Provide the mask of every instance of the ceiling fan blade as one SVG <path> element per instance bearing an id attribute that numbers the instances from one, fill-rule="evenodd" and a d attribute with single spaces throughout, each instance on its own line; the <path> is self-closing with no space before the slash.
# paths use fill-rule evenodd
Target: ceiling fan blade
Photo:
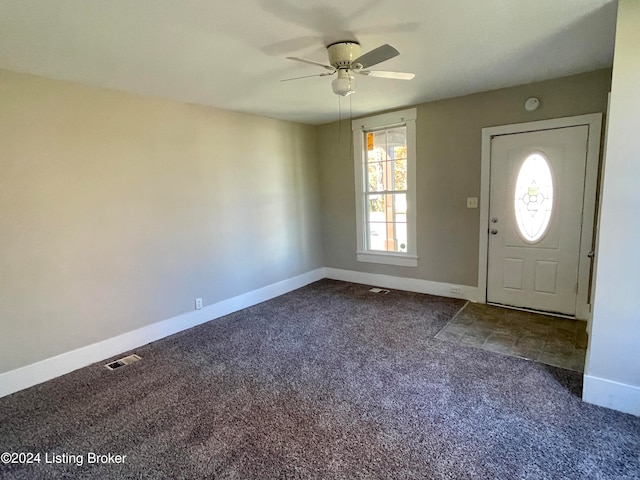
<path id="1" fill-rule="evenodd" d="M 365 69 L 390 59 L 400 54 L 395 48 L 387 44 L 384 44 L 362 55 L 353 61 L 352 65 L 360 64 L 362 69 Z"/>
<path id="2" fill-rule="evenodd" d="M 330 76 L 334 74 L 335 73 L 322 73 L 320 74 L 309 75 L 303 76 L 290 78 L 279 80 L 283 82 L 294 80 L 307 78 L 316 77 Z"/>
<path id="3" fill-rule="evenodd" d="M 410 80 L 414 78 L 415 74 L 411 73 L 388 71 L 377 71 L 361 70 L 356 72 L 356 73 L 367 76 L 385 78 L 391 79 Z"/>
<path id="4" fill-rule="evenodd" d="M 308 64 L 319 66 L 324 68 L 328 70 L 335 71 L 334 67 L 310 60 L 305 59 L 297 57 L 286 57 L 287 59 L 296 61 Z"/>

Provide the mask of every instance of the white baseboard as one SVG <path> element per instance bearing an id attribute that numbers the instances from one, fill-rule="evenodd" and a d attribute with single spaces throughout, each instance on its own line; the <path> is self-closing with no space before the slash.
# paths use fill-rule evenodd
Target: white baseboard
<path id="1" fill-rule="evenodd" d="M 120 335 L 13 370 L 0 374 L 0 397 L 4 396 L 60 376 L 93 363 L 98 362 L 198 325 L 284 294 L 325 277 L 325 268 L 321 268 L 207 306 L 200 310 L 191 311 Z"/>
<path id="2" fill-rule="evenodd" d="M 477 301 L 477 287 L 367 273 L 331 268 L 320 268 L 315 270 L 207 306 L 202 309 L 186 313 L 53 357 L 7 372 L 0 374 L 0 397 L 16 392 L 49 380 L 94 363 L 102 361 L 157 340 L 284 294 L 324 278 L 339 280 L 388 288 Z M 635 415 L 640 415 L 640 387 L 625 384 L 584 374 L 583 401 Z"/>
<path id="3" fill-rule="evenodd" d="M 585 374 L 583 378 L 583 401 L 634 415 L 640 416 L 640 387 L 621 383 Z"/>
<path id="4" fill-rule="evenodd" d="M 333 279 L 393 289 L 408 291 L 461 299 L 477 302 L 477 296 L 478 288 L 476 287 L 438 282 L 429 281 L 420 279 L 399 277 L 380 274 L 375 274 L 326 267 L 325 270 L 325 277 Z"/>

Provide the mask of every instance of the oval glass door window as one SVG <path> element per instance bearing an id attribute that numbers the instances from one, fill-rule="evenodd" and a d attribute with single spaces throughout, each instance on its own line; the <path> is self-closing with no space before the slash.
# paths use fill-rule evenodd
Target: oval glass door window
<path id="1" fill-rule="evenodd" d="M 515 217 L 519 232 L 524 240 L 531 243 L 541 240 L 548 228 L 553 210 L 553 180 L 551 171 L 548 161 L 541 154 L 535 153 L 526 158 L 521 167 L 516 180 L 514 204 L 515 208 Z"/>

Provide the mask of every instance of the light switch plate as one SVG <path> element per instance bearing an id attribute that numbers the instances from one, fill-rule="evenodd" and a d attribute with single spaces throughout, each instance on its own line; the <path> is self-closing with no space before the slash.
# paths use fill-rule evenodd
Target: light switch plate
<path id="1" fill-rule="evenodd" d="M 468 197 L 467 200 L 467 208 L 478 208 L 478 197 Z"/>

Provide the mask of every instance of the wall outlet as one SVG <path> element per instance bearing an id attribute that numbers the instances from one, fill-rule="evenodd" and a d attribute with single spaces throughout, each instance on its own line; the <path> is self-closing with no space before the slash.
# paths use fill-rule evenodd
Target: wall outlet
<path id="1" fill-rule="evenodd" d="M 467 200 L 467 208 L 478 208 L 478 197 L 468 197 Z"/>
<path id="2" fill-rule="evenodd" d="M 195 301 L 195 309 L 198 310 L 202 309 L 203 307 L 203 303 L 202 298 L 196 298 Z"/>
<path id="3" fill-rule="evenodd" d="M 457 286 L 451 285 L 449 288 L 451 294 L 455 294 L 460 295 L 462 294 L 462 288 L 459 286 Z"/>

